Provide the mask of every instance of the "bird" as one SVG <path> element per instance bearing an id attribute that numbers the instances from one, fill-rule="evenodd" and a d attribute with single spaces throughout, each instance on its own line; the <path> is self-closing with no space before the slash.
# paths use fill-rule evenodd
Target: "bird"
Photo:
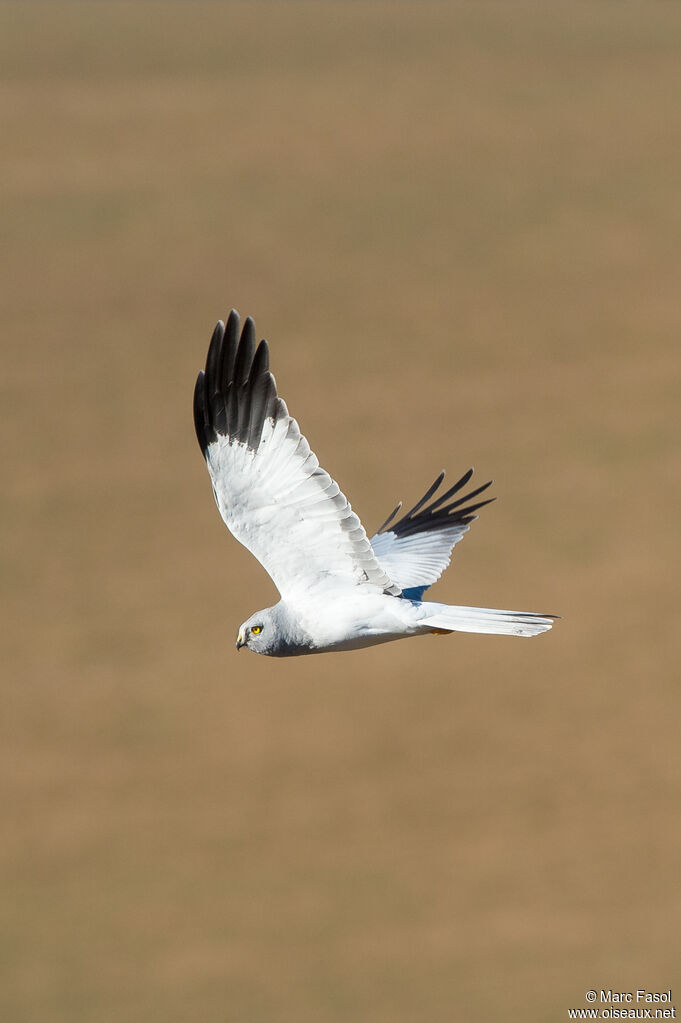
<path id="1" fill-rule="evenodd" d="M 280 601 L 247 617 L 238 630 L 236 646 L 262 655 L 282 657 L 353 650 L 417 635 L 440 635 L 458 632 L 496 634 L 530 637 L 549 631 L 557 615 L 452 605 L 423 600 L 426 591 L 448 567 L 452 551 L 477 517 L 476 512 L 494 498 L 482 497 L 492 481 L 465 492 L 474 471 L 470 469 L 443 492 L 444 471 L 440 473 L 421 499 L 400 518 L 401 501 L 371 539 L 336 482 L 321 466 L 278 392 L 269 365 L 269 349 L 266 339 L 256 344 L 255 321 L 232 310 L 225 322 L 219 320 L 211 337 L 205 366 L 196 379 L 193 404 L 196 435 L 207 466 L 217 507 L 229 530 L 267 570 L 279 593 Z"/>

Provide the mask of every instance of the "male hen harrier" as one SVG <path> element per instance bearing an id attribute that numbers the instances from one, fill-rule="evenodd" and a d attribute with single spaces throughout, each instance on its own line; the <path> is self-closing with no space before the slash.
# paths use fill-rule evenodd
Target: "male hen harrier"
<path id="1" fill-rule="evenodd" d="M 232 310 L 225 326 L 220 320 L 212 336 L 204 372 L 199 372 L 194 395 L 194 414 L 197 437 L 208 467 L 218 509 L 230 531 L 265 567 L 282 597 L 275 606 L 254 613 L 239 629 L 236 646 L 273 657 L 355 649 L 415 635 L 463 632 L 533 636 L 551 629 L 553 616 L 524 612 L 455 606 L 423 601 L 424 592 L 448 567 L 453 546 L 464 536 L 478 509 L 492 499 L 470 503 L 487 489 L 489 482 L 459 497 L 473 473 L 471 468 L 449 490 L 434 497 L 446 474 L 442 472 L 420 501 L 395 522 L 400 503 L 371 540 L 335 481 L 323 470 L 277 391 L 269 366 L 267 341 L 262 340 L 256 349 L 254 321 L 247 317 L 241 332 L 239 315 Z"/>

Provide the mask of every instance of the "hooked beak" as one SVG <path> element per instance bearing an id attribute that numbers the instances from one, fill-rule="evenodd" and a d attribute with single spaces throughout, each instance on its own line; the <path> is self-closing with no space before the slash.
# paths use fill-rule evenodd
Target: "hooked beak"
<path id="1" fill-rule="evenodd" d="M 238 652 L 242 647 L 246 645 L 246 639 L 245 641 L 243 630 L 240 630 L 237 637 L 236 644 L 236 648 Z"/>

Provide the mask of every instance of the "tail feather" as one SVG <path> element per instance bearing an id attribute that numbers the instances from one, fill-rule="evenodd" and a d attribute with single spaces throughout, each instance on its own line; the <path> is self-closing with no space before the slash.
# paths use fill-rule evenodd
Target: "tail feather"
<path id="1" fill-rule="evenodd" d="M 538 635 L 551 629 L 556 616 L 509 610 L 456 606 L 427 602 L 422 604 L 423 617 L 418 620 L 418 624 L 434 630 L 456 631 L 476 633 L 523 636 L 528 637 Z"/>

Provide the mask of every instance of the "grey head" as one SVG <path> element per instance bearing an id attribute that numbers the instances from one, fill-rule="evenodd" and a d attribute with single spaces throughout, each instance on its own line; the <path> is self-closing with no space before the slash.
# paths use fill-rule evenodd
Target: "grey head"
<path id="1" fill-rule="evenodd" d="M 236 643 L 237 651 L 244 647 L 255 653 L 278 657 L 301 655 L 313 652 L 310 638 L 297 624 L 284 604 L 281 602 L 274 606 L 254 613 L 240 627 Z"/>

